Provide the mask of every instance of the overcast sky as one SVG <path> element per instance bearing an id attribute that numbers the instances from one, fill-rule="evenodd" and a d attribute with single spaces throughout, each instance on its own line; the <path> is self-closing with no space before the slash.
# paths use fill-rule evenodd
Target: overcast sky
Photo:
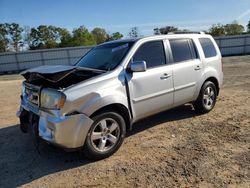
<path id="1" fill-rule="evenodd" d="M 180 28 L 194 30 L 194 31 L 207 30 L 213 23 L 231 23 L 234 19 L 245 26 L 250 19 L 250 0 L 70 0 L 0 0 L 0 22 L 15 22 L 23 25 L 32 26 L 37 26 L 43 24 L 59 26 L 71 30 L 81 25 L 85 25 L 88 29 L 92 29 L 95 27 L 102 27 L 111 32 L 119 31 L 126 35 L 131 27 L 137 26 L 143 35 L 149 35 L 153 34 L 153 28 L 169 25 L 173 25 Z"/>

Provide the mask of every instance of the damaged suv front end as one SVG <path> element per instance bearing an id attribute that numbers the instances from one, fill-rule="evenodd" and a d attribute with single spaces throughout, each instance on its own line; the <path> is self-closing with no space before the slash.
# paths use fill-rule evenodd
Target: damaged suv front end
<path id="1" fill-rule="evenodd" d="M 36 140 L 41 139 L 47 142 L 61 147 L 67 150 L 74 150 L 83 147 L 87 136 L 94 121 L 91 115 L 100 109 L 111 104 L 119 104 L 128 108 L 127 94 L 124 82 L 124 70 L 122 66 L 119 66 L 133 44 L 133 42 L 114 42 L 97 46 L 80 59 L 78 63 L 74 66 L 68 66 L 64 65 L 56 66 L 42 66 L 27 70 L 20 74 L 26 79 L 23 81 L 20 108 L 17 114 L 20 120 L 20 127 L 23 132 L 30 132 Z"/>
<path id="2" fill-rule="evenodd" d="M 71 97 L 66 95 L 64 91 L 67 87 L 79 82 L 101 74 L 102 71 L 87 69 L 71 66 L 43 66 L 23 72 L 22 75 L 27 79 L 23 82 L 22 87 L 21 101 L 20 110 L 16 113 L 20 120 L 21 131 L 26 132 L 30 131 L 37 140 L 39 137 L 48 142 L 62 147 L 66 149 L 69 149 L 81 147 L 85 137 L 93 121 L 87 116 L 82 113 L 76 112 L 70 112 L 64 103 L 70 103 Z"/>

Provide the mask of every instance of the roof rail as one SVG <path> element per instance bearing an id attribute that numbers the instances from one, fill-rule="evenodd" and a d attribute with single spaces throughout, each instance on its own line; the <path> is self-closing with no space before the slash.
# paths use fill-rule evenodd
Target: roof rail
<path id="1" fill-rule="evenodd" d="M 169 32 L 168 34 L 205 34 L 205 32 L 201 31 L 200 32 L 194 31 L 177 31 L 173 32 Z"/>

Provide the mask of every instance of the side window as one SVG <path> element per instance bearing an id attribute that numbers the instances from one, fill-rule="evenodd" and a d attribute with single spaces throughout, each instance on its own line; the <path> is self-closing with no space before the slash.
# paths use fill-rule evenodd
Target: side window
<path id="1" fill-rule="evenodd" d="M 145 61 L 147 65 L 147 68 L 151 68 L 159 66 L 166 64 L 165 52 L 164 48 L 163 43 L 162 41 L 154 41 L 152 42 L 148 42 L 139 47 L 139 48 L 136 52 L 133 57 L 133 61 Z"/>
<path id="2" fill-rule="evenodd" d="M 189 60 L 198 58 L 197 52 L 193 43 L 192 40 L 188 39 L 173 39 L 169 40 L 172 52 L 174 62 L 178 62 L 187 61 Z"/>
<path id="3" fill-rule="evenodd" d="M 209 38 L 200 38 L 199 40 L 201 44 L 203 50 L 206 58 L 213 57 L 217 55 L 217 53 L 213 43 L 212 42 Z"/>

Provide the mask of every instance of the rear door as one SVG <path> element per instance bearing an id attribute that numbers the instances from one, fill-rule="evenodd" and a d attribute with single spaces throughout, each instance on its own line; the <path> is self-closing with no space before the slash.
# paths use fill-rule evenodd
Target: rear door
<path id="1" fill-rule="evenodd" d="M 174 88 L 174 106 L 177 106 L 181 104 L 194 100 L 196 90 L 199 80 L 201 79 L 202 63 L 198 55 L 196 47 L 192 39 L 187 39 L 183 38 L 185 39 L 171 39 L 169 40 L 170 46 L 172 53 L 173 70 Z"/>
<path id="2" fill-rule="evenodd" d="M 129 92 L 130 92 L 131 106 L 133 111 L 134 117 L 136 120 L 144 117 L 148 115 L 153 114 L 168 108 L 172 107 L 173 103 L 173 90 L 172 69 L 172 65 L 169 64 L 169 58 L 165 52 L 165 43 L 161 40 L 153 41 L 147 42 L 143 44 L 138 48 L 133 57 L 131 61 L 145 61 L 148 69 L 144 72 L 134 72 L 128 80 Z"/>

